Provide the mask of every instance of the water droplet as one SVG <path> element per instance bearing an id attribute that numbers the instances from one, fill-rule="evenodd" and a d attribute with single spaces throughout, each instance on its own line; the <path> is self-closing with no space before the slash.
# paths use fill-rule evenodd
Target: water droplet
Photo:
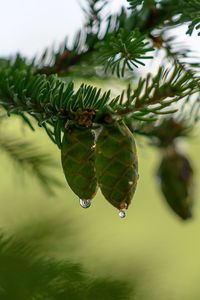
<path id="1" fill-rule="evenodd" d="M 120 210 L 119 213 L 119 217 L 121 218 L 125 218 L 126 217 L 126 213 L 125 210 Z"/>
<path id="2" fill-rule="evenodd" d="M 80 204 L 82 208 L 86 208 L 85 209 L 90 207 L 91 205 L 91 201 L 89 198 L 88 200 L 80 199 Z"/>

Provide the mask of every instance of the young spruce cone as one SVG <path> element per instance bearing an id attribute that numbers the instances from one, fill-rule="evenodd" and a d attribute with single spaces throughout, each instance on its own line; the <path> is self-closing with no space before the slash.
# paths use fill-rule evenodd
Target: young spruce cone
<path id="1" fill-rule="evenodd" d="M 194 192 L 193 171 L 189 161 L 185 156 L 177 152 L 177 150 L 173 150 L 172 152 L 166 151 L 161 162 L 158 172 L 158 176 L 160 180 L 161 188 L 167 202 L 174 212 L 178 215 L 184 220 L 192 217 L 192 211 L 194 199 L 193 198 Z"/>
<path id="2" fill-rule="evenodd" d="M 61 155 L 62 164 L 64 173 L 67 181 L 70 187 L 73 191 L 80 199 L 84 200 L 88 200 L 92 199 L 95 195 L 97 191 L 97 182 L 95 172 L 94 164 L 94 160 L 95 150 L 94 152 L 95 135 L 91 129 L 74 125 L 69 126 L 71 127 L 66 128 L 63 138 L 62 144 Z"/>
<path id="3" fill-rule="evenodd" d="M 107 200 L 115 207 L 119 209 L 128 208 L 135 191 L 137 183 L 138 177 L 138 164 L 135 141 L 131 132 L 123 122 L 113 122 L 112 124 L 104 125 L 102 130 L 98 137 L 96 145 L 96 155 L 95 160 L 96 172 L 98 183 L 102 193 Z"/>

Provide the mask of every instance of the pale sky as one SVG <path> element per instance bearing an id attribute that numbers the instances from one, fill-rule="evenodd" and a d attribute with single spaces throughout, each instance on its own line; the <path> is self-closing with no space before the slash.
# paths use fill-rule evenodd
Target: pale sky
<path id="1" fill-rule="evenodd" d="M 83 14 L 81 9 L 79 3 L 84 4 L 85 0 L 8 0 L 0 0 L 0 56 L 12 54 L 19 52 L 27 56 L 31 56 L 41 51 L 46 47 L 50 46 L 54 43 L 58 44 L 64 40 L 66 36 L 71 36 L 83 25 Z M 126 4 L 126 0 L 111 0 L 111 9 L 117 11 L 122 4 Z"/>
<path id="2" fill-rule="evenodd" d="M 81 9 L 79 3 L 84 4 L 87 0 L 0 0 L 0 56 L 7 56 L 19 52 L 25 56 L 31 57 L 36 54 L 41 53 L 44 48 L 51 46 L 53 43 L 57 45 L 63 41 L 67 35 L 68 36 L 72 37 L 77 30 L 83 25 L 83 14 Z M 185 36 L 185 31 L 187 27 L 182 30 L 178 29 L 176 33 L 182 41 L 186 40 L 189 45 L 199 53 L 200 53 L 200 38 L 195 35 L 191 38 Z M 113 11 L 117 11 L 121 5 L 127 5 L 127 0 L 110 0 L 110 9 Z"/>

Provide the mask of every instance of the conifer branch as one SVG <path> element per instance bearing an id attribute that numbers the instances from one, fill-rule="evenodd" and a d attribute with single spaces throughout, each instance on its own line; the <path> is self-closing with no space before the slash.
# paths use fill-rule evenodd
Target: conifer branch
<path id="1" fill-rule="evenodd" d="M 143 0 L 127 0 L 127 1 L 129 4 L 129 9 L 131 9 L 135 10 L 137 6 L 141 5 L 143 2 Z"/>
<path id="2" fill-rule="evenodd" d="M 144 125 L 156 120 L 158 116 L 172 114 L 178 110 L 175 105 L 178 101 L 182 101 L 182 107 L 179 111 L 183 114 L 184 107 L 193 97 L 196 101 L 191 110 L 191 116 L 197 114 L 193 119 L 194 123 L 199 119 L 199 109 L 200 79 L 197 71 L 199 67 L 199 61 L 187 62 L 190 52 L 185 49 L 175 48 L 176 39 L 163 40 L 163 36 L 171 29 L 188 22 L 189 28 L 187 33 L 191 35 L 195 29 L 200 29 L 200 5 L 198 0 L 177 0 L 175 4 L 173 0 L 128 0 L 132 12 L 128 13 L 123 8 L 118 16 L 110 15 L 106 20 L 101 14 L 104 6 L 100 0 L 89 0 L 89 11 L 84 31 L 78 32 L 71 48 L 66 42 L 55 52 L 46 50 L 40 60 L 34 58 L 30 63 L 19 57 L 15 60 L 0 60 L 0 104 L 6 111 L 8 115 L 14 114 L 19 115 L 30 128 L 34 129 L 30 118 L 35 118 L 39 126 L 43 127 L 50 138 L 61 150 L 63 170 L 70 186 L 80 199 L 84 207 L 86 201 L 88 206 L 96 191 L 98 185 L 107 200 L 120 210 L 119 216 L 123 218 L 125 214 L 123 209 L 127 208 L 134 193 L 138 178 L 137 156 L 133 137 L 127 129 L 125 123 L 131 127 L 133 121 L 142 121 Z M 127 90 L 112 99 L 110 90 L 104 92 L 92 85 L 82 84 L 79 88 L 75 88 L 73 81 L 64 82 L 56 76 L 61 75 L 69 75 L 71 68 L 86 66 L 100 71 L 103 75 L 108 71 L 120 77 L 125 76 L 126 71 L 132 71 L 146 60 L 153 57 L 145 54 L 153 50 L 151 43 L 158 48 L 164 48 L 172 68 L 165 68 L 165 60 L 155 76 L 147 74 L 145 78 L 140 78 L 136 88 L 129 85 Z M 0 147 L 6 151 L 17 163 L 25 166 L 28 170 L 32 169 L 43 184 L 47 185 L 56 181 L 45 174 L 42 166 L 46 167 L 50 162 L 49 157 L 44 154 L 38 152 L 28 144 L 11 138 L 2 136 L 0 140 Z M 175 131 L 168 133 L 168 123 L 174 125 L 172 116 L 160 120 L 160 124 L 155 128 L 148 126 L 147 135 L 159 139 L 161 147 L 173 144 L 173 140 L 183 133 L 179 123 L 175 124 Z M 86 178 L 79 167 L 83 163 L 79 156 L 85 141 L 89 142 L 86 148 L 87 170 L 90 169 L 91 177 Z M 76 136 L 72 141 L 78 149 L 77 153 L 73 150 L 72 156 L 77 155 L 72 165 L 71 158 L 66 155 L 64 146 L 72 135 Z M 119 159 L 129 153 L 129 158 L 126 163 L 126 170 L 127 177 L 122 182 L 121 163 L 117 157 L 119 152 Z M 113 176 L 111 171 L 102 173 L 102 166 L 105 162 L 105 171 L 110 160 L 113 162 Z M 114 195 L 112 190 L 113 186 L 112 176 L 119 192 L 124 185 L 124 190 L 119 198 L 118 192 Z M 108 142 L 109 158 L 104 160 L 104 146 L 106 138 Z M 88 194 L 83 196 L 81 189 L 87 190 L 92 177 L 95 181 Z M 96 141 L 93 132 L 100 127 L 102 131 Z M 188 180 L 184 200 L 190 195 L 190 184 Z M 119 151 L 123 145 L 126 138 L 127 142 L 122 155 Z M 74 174 L 77 181 L 73 183 L 68 180 Z M 72 174 L 68 169 L 68 161 L 72 166 Z M 187 215 L 179 215 L 187 219 L 190 215 L 190 210 Z M 176 159 L 180 157 L 183 163 L 184 158 L 177 153 Z M 142 128 L 137 128 L 137 132 L 143 134 Z M 165 130 L 163 140 L 162 125 Z M 180 175 L 175 173 L 175 180 Z M 117 142 L 113 142 L 112 134 Z M 81 171 L 75 173 L 73 169 Z M 109 148 L 112 143 L 114 148 Z M 109 186 L 105 184 L 108 180 Z M 110 197 L 113 193 L 114 198 Z"/>
<path id="3" fill-rule="evenodd" d="M 192 34 L 195 29 L 198 30 L 200 29 L 200 2 L 197 0 L 179 0 L 175 2 L 172 0 L 164 0 L 162 1 L 161 2 L 161 9 L 165 11 L 170 14 L 172 19 L 172 16 L 178 16 L 176 23 L 180 23 L 189 22 L 187 33 L 187 34 L 192 35 Z M 199 34 L 197 35 L 200 35 L 200 31 Z"/>
<path id="4" fill-rule="evenodd" d="M 148 11 L 149 16 L 153 17 L 154 14 L 154 20 L 151 20 L 151 18 L 146 18 L 150 21 L 147 27 L 144 28 L 151 28 L 150 23 L 155 27 L 159 25 L 170 26 L 179 25 L 185 23 L 189 23 L 188 26 L 187 34 L 191 35 L 195 29 L 198 30 L 200 29 L 200 2 L 197 0 L 180 0 L 176 1 L 172 0 L 163 0 L 159 1 L 153 0 L 154 1 L 142 0 L 127 0 L 134 14 L 138 5 L 143 5 L 140 9 L 140 14 Z"/>
<path id="5" fill-rule="evenodd" d="M 198 16 L 200 10 L 198 0 L 190 0 L 189 3 L 185 0 L 180 0 L 175 4 L 173 0 L 167 1 L 163 0 L 158 3 L 155 1 L 128 0 L 132 10 L 132 14 L 127 13 L 123 8 L 120 13 L 116 15 L 110 15 L 106 18 L 102 18 L 101 15 L 104 5 L 100 5 L 100 1 L 89 1 L 89 11 L 85 12 L 87 18 L 85 29 L 78 32 L 74 39 L 74 44 L 69 47 L 66 40 L 62 44 L 57 51 L 46 49 L 39 60 L 37 59 L 34 60 L 37 73 L 50 75 L 55 73 L 61 76 L 69 74 L 76 65 L 75 72 L 80 72 L 85 75 L 88 72 L 85 66 L 91 64 L 90 70 L 96 66 L 99 61 L 98 66 L 105 66 L 105 70 L 110 69 L 112 73 L 117 71 L 118 75 L 124 75 L 125 68 L 132 70 L 133 66 L 137 66 L 144 63 L 145 59 L 150 57 L 143 55 L 147 52 L 153 50 L 144 40 L 147 36 L 151 39 L 151 33 L 153 29 L 161 28 L 167 32 L 171 27 L 179 25 L 194 19 L 195 24 L 190 22 L 190 28 L 198 27 Z M 137 6 L 142 4 L 142 8 L 138 11 Z M 192 62 L 197 65 L 199 62 Z M 106 25 L 104 29 L 102 24 Z M 185 52 L 186 57 L 189 54 Z"/>
<path id="6" fill-rule="evenodd" d="M 148 56 L 145 54 L 154 50 L 150 45 L 148 41 L 145 41 L 145 36 L 143 36 L 136 30 L 131 32 L 131 33 L 121 28 L 117 34 L 111 34 L 107 35 L 106 39 L 98 44 L 97 45 L 97 52 L 95 56 L 97 61 L 100 65 L 104 65 L 106 73 L 110 69 L 112 74 L 116 73 L 118 77 L 124 76 L 126 68 L 132 71 L 134 67 L 138 68 L 138 65 L 145 65 L 142 60 L 149 59 L 153 58 L 153 56 Z"/>
<path id="7" fill-rule="evenodd" d="M 103 67 L 105 71 L 111 70 L 111 73 L 115 73 L 119 76 L 124 76 L 125 69 L 133 70 L 133 67 L 138 67 L 138 65 L 144 65 L 144 61 L 154 57 L 145 54 L 154 50 L 149 43 L 146 36 L 135 29 L 131 27 L 131 31 L 121 26 L 126 16 L 123 10 L 119 16 L 111 16 L 106 21 L 107 25 L 102 37 L 101 28 L 98 28 L 95 32 L 79 31 L 75 37 L 74 44 L 70 47 L 68 46 L 66 41 L 59 48 L 56 52 L 47 48 L 39 59 L 34 58 L 33 62 L 36 68 L 35 73 L 50 75 L 55 73 L 60 76 L 65 75 L 70 72 L 73 67 L 79 65 L 84 62 L 89 62 L 93 68 L 97 66 Z M 82 69 L 85 66 L 81 65 Z"/>
<path id="8" fill-rule="evenodd" d="M 184 71 L 182 67 L 178 65 L 174 67 L 173 71 L 161 67 L 156 76 L 153 77 L 149 74 L 145 79 L 140 79 L 137 88 L 134 90 L 128 88 L 126 98 L 124 101 L 120 95 L 112 99 L 109 91 L 103 93 L 95 87 L 82 84 L 79 89 L 75 91 L 73 81 L 66 84 L 55 76 L 46 77 L 45 75 L 33 75 L 30 70 L 19 70 L 14 64 L 0 72 L 0 103 L 6 110 L 10 114 L 17 114 L 22 116 L 26 122 L 30 122 L 25 113 L 27 113 L 36 119 L 39 125 L 44 127 L 51 139 L 60 147 L 61 145 L 61 134 L 67 121 L 72 120 L 82 125 L 83 120 L 88 119 L 87 123 L 83 125 L 90 126 L 94 122 L 101 122 L 98 115 L 106 115 L 109 109 L 114 114 L 122 116 L 128 115 L 130 117 L 137 119 L 143 119 L 147 121 L 149 117 L 155 119 L 156 115 L 169 113 L 175 110 L 164 110 L 170 105 L 199 91 L 199 79 L 191 75 L 191 72 Z"/>
<path id="9" fill-rule="evenodd" d="M 61 185 L 58 179 L 48 171 L 53 167 L 55 168 L 56 164 L 51 155 L 39 150 L 38 148 L 33 146 L 30 142 L 22 140 L 18 138 L 14 138 L 8 134 L 6 136 L 1 133 L 0 138 L 0 149 L 5 152 L 18 168 L 20 168 L 30 174 L 35 176 L 35 177 L 39 182 L 45 191 L 50 192 L 48 193 L 53 193 L 53 189 L 52 186 L 59 186 Z"/>
<path id="10" fill-rule="evenodd" d="M 171 115 L 161 116 L 156 122 L 152 123 L 148 123 L 140 122 L 133 124 L 130 119 L 127 119 L 127 125 L 129 126 L 130 130 L 135 132 L 140 135 L 148 137 L 155 146 L 161 147 L 173 144 L 176 139 L 180 137 L 187 137 L 191 136 L 192 131 L 197 125 L 200 118 L 200 92 L 198 92 L 195 97 L 189 96 L 179 110 L 175 114 Z"/>
<path id="11" fill-rule="evenodd" d="M 172 36 L 165 38 L 165 31 L 161 32 L 159 36 L 151 36 L 156 46 L 157 43 L 157 47 L 165 50 L 166 54 L 166 58 L 169 62 L 170 61 L 172 60 L 172 64 L 178 64 L 182 66 L 186 71 L 190 72 L 191 70 L 196 71 L 198 72 L 200 67 L 199 60 L 200 62 L 200 57 L 198 53 L 193 51 L 189 46 L 182 42 L 177 42 L 176 38 L 178 38 L 176 36 Z"/>
<path id="12" fill-rule="evenodd" d="M 148 74 L 146 78 L 139 80 L 137 88 L 131 92 L 131 88 L 128 88 L 127 93 L 127 100 L 118 109 L 118 113 L 121 115 L 129 113 L 133 118 L 143 120 L 147 120 L 147 115 L 154 119 L 156 114 L 166 114 L 171 113 L 176 111 L 178 109 L 176 107 L 170 111 L 165 109 L 171 105 L 171 104 L 187 98 L 194 94 L 199 92 L 200 88 L 200 83 L 199 79 L 195 79 L 192 73 L 185 71 L 180 65 L 175 65 L 173 70 L 163 68 L 162 66 L 155 77 L 150 74 Z"/>
<path id="13" fill-rule="evenodd" d="M 20 239 L 15 236 L 8 236 L 1 232 L 0 239 L 0 298 L 6 300 L 14 299 L 17 300 L 59 300 L 64 299 L 77 300 L 81 300 L 85 299 L 89 300 L 96 299 L 101 295 L 102 299 L 113 299 L 113 295 L 115 300 L 126 300 L 130 299 L 132 293 L 135 289 L 137 283 L 136 279 L 133 291 L 129 283 L 123 280 L 116 280 L 105 277 L 94 277 L 79 263 L 73 263 L 68 260 L 59 260 L 45 256 L 33 245 L 25 238 Z M 31 235 L 26 229 L 25 234 Z M 67 251 L 70 252 L 69 246 L 67 244 Z M 40 237 L 43 233 L 40 227 Z"/>

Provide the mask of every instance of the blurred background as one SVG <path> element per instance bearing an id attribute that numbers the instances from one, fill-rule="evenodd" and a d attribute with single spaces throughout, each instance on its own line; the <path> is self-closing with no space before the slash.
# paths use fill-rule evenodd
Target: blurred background
<path id="1" fill-rule="evenodd" d="M 181 141 L 180 146 L 189 156 L 195 171 L 197 191 L 194 218 L 184 223 L 166 205 L 158 187 L 155 176 L 159 162 L 159 153 L 142 138 L 137 138 L 140 178 L 134 199 L 125 219 L 121 220 L 117 212 L 103 197 L 99 191 L 90 209 L 84 210 L 79 205 L 79 201 L 67 185 L 61 168 L 60 153 L 41 128 L 34 132 L 22 124 L 15 116 L 2 122 L 1 127 L 2 133 L 5 127 L 11 136 L 21 136 L 53 155 L 57 163 L 54 174 L 64 186 L 53 189 L 55 194 L 47 194 L 35 178 L 16 168 L 7 154 L 0 151 L 0 226 L 2 233 L 0 241 L 0 282 L 4 282 L 1 299 L 29 299 L 21 282 L 26 282 L 27 289 L 45 287 L 50 290 L 49 284 L 51 281 L 52 296 L 47 295 L 43 299 L 103 299 L 194 300 L 200 299 L 199 277 L 200 273 L 200 241 L 199 237 L 200 227 L 200 168 L 199 155 L 200 151 L 199 126 L 194 130 L 192 138 Z M 31 57 L 53 44 L 58 45 L 67 35 L 72 41 L 74 33 L 83 25 L 83 14 L 79 4 L 85 1 L 21 0 L 0 1 L 0 57 L 13 55 L 18 52 L 24 56 Z M 186 38 L 184 29 L 180 30 L 178 36 L 188 40 L 192 47 L 198 48 L 196 37 Z M 110 10 L 117 11 L 126 1 L 110 1 Z M 67 285 L 69 289 L 57 296 L 55 292 Z M 62 285 L 55 284 L 55 280 L 61 274 Z M 6 237 L 13 237 L 6 242 Z M 21 290 L 18 295 L 15 290 Z M 6 293 L 6 289 L 13 292 Z M 22 285 L 19 289 L 20 281 Z M 55 291 L 52 287 L 54 283 Z"/>

